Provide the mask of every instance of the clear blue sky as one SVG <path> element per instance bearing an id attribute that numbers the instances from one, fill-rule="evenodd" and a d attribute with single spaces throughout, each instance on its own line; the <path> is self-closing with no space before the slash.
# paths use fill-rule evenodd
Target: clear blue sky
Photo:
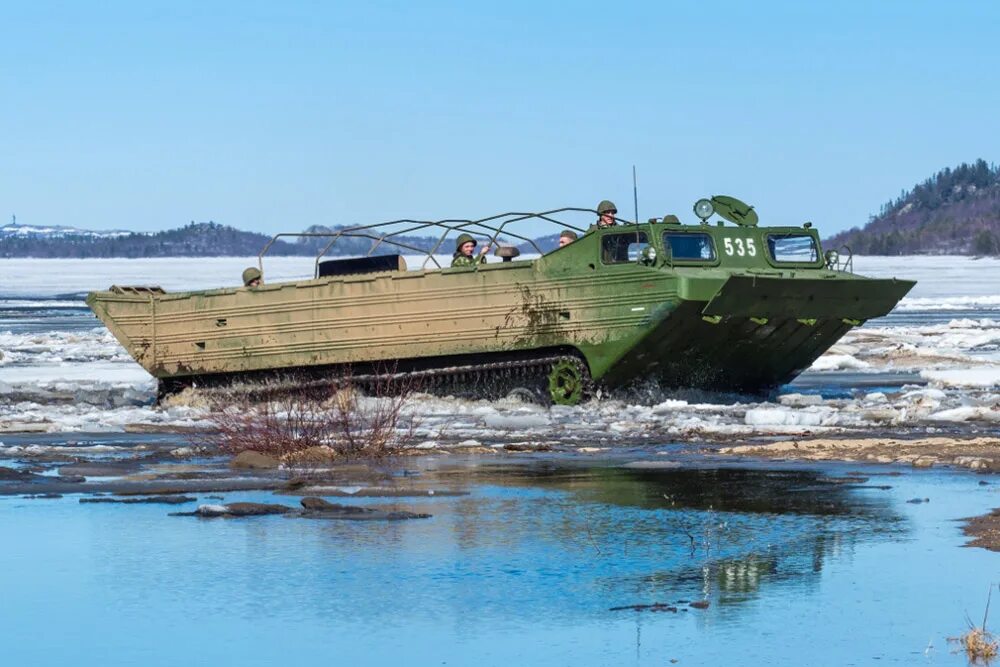
<path id="1" fill-rule="evenodd" d="M 7 2 L 0 6 L 0 223 L 15 213 L 21 223 L 155 230 L 207 219 L 257 231 L 297 230 L 310 224 L 363 223 L 398 217 L 468 217 L 515 209 L 594 205 L 607 196 L 631 217 L 631 164 L 638 167 L 641 218 L 675 212 L 690 220 L 692 201 L 704 195 L 733 194 L 755 205 L 765 223 L 815 222 L 825 234 L 864 222 L 883 202 L 939 169 L 979 158 L 1000 162 L 1000 3 L 986 1 L 730 2 L 469 3 L 201 2 Z"/>

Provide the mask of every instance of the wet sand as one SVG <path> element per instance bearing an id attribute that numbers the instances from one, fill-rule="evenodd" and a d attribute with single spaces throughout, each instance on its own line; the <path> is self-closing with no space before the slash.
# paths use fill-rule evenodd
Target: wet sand
<path id="1" fill-rule="evenodd" d="M 801 438 L 769 442 L 752 442 L 719 448 L 718 453 L 724 455 L 782 460 L 835 461 L 894 464 L 906 464 L 921 468 L 936 466 L 950 466 L 988 472 L 1000 471 L 1000 437 L 956 437 L 950 436 L 906 438 L 868 436 L 841 438 Z"/>

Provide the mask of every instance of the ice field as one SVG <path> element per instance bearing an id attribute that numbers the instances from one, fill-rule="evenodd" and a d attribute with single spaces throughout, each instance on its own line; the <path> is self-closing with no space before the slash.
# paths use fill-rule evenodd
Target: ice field
<path id="1" fill-rule="evenodd" d="M 473 401 L 419 395 L 408 408 L 420 416 L 421 437 L 430 445 L 440 438 L 473 443 L 494 438 L 575 441 L 582 445 L 609 446 L 619 442 L 660 442 L 688 438 L 720 440 L 747 436 L 853 431 L 996 431 L 1000 426 L 1000 259 L 921 257 L 855 257 L 854 270 L 864 275 L 918 279 L 917 287 L 888 317 L 873 321 L 847 335 L 794 384 L 782 388 L 773 401 L 679 391 L 668 393 L 638 391 L 627 395 L 607 397 L 576 407 L 543 408 L 514 401 Z M 0 260 L 0 432 L 97 432 L 198 426 L 204 413 L 194 404 L 152 406 L 156 382 L 134 362 L 84 305 L 85 292 L 118 284 L 160 285 L 169 291 L 237 285 L 242 268 L 256 263 L 256 258 L 162 258 L 134 260 Z M 312 276 L 312 258 L 296 257 L 267 259 L 264 272 L 269 281 Z M 421 261 L 410 257 L 409 266 L 418 267 Z"/>

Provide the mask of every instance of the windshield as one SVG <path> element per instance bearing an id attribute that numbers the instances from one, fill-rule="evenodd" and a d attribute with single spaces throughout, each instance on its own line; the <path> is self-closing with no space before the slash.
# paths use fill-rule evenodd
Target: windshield
<path id="1" fill-rule="evenodd" d="M 626 233 L 605 234 L 602 239 L 601 253 L 603 263 L 607 264 L 624 263 L 637 261 L 640 253 L 648 244 L 648 239 L 645 232 L 630 232 Z"/>
<path id="2" fill-rule="evenodd" d="M 715 251 L 711 236 L 705 233 L 664 232 L 664 246 L 669 250 L 672 261 L 711 261 L 715 259 Z"/>
<path id="3" fill-rule="evenodd" d="M 771 258 L 777 263 L 805 263 L 814 264 L 819 260 L 819 250 L 813 236 L 806 234 L 768 234 L 767 243 Z"/>

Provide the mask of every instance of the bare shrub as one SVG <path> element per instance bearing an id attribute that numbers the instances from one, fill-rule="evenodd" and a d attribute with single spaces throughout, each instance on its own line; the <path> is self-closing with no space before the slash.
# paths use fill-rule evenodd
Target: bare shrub
<path id="1" fill-rule="evenodd" d="M 987 600 L 982 626 L 975 626 L 969 617 L 965 617 L 970 629 L 966 633 L 956 638 L 949 638 L 950 642 L 958 643 L 961 648 L 965 653 L 970 664 L 977 665 L 989 664 L 997 656 L 1000 645 L 995 635 L 986 629 L 992 589 L 991 585 Z"/>
<path id="2" fill-rule="evenodd" d="M 998 643 L 993 634 L 981 627 L 971 627 L 969 631 L 955 640 L 961 645 L 970 663 L 975 664 L 986 664 L 990 662 L 997 656 L 998 648 Z"/>
<path id="3" fill-rule="evenodd" d="M 365 376 L 365 386 L 373 395 L 364 395 L 348 375 L 327 388 L 292 388 L 286 380 L 280 392 L 268 386 L 244 385 L 210 396 L 207 419 L 215 428 L 201 437 L 201 442 L 231 455 L 250 450 L 273 456 L 296 468 L 316 467 L 335 461 L 384 459 L 396 454 L 412 440 L 417 425 L 414 417 L 404 418 L 400 413 L 412 393 L 411 386 L 400 382 L 396 376 Z"/>

